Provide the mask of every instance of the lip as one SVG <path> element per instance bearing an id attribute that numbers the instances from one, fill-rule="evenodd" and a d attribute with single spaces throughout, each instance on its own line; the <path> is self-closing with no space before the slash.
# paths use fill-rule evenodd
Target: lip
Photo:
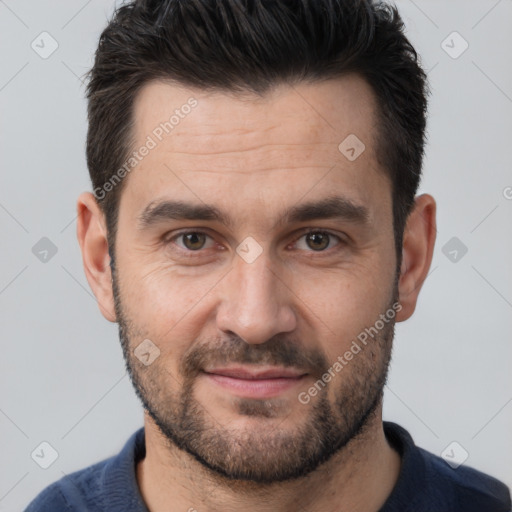
<path id="1" fill-rule="evenodd" d="M 287 368 L 261 368 L 256 370 L 245 367 L 231 367 L 227 368 L 217 368 L 204 370 L 204 374 L 210 382 L 238 396 L 252 398 L 267 398 L 280 395 L 291 388 L 297 386 L 304 378 L 307 374 L 299 370 Z"/>
<path id="2" fill-rule="evenodd" d="M 246 367 L 242 367 L 230 367 L 216 368 L 205 370 L 205 373 L 212 374 L 241 379 L 251 380 L 285 378 L 296 378 L 306 374 L 306 372 L 301 372 L 301 371 L 288 368 L 269 367 L 265 369 L 260 368 L 256 370 Z"/>

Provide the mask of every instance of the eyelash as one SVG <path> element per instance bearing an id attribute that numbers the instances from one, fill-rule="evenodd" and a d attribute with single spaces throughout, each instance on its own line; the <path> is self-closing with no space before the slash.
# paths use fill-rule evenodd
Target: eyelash
<path id="1" fill-rule="evenodd" d="M 327 253 L 330 255 L 333 251 L 335 252 L 347 244 L 347 241 L 342 238 L 338 235 L 326 230 L 316 228 L 307 228 L 307 230 L 301 232 L 301 235 L 292 243 L 297 243 L 300 239 L 309 234 L 313 233 L 327 235 L 330 237 L 336 238 L 338 242 L 333 248 L 328 248 L 322 251 L 306 251 L 312 253 L 313 255 L 318 254 L 318 256 L 312 256 L 314 257 L 318 257 Z M 197 229 L 193 230 L 187 230 L 176 233 L 170 238 L 164 237 L 164 242 L 167 247 L 169 245 L 177 239 L 188 234 L 200 234 L 205 235 L 210 238 L 213 238 L 207 232 Z M 177 246 L 179 251 L 187 254 L 188 257 L 200 257 L 204 255 L 200 254 L 207 249 L 199 249 L 195 251 L 187 249 Z"/>

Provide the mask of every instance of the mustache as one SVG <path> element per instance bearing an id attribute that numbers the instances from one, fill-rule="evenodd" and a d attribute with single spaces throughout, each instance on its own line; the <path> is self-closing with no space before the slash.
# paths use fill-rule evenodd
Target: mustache
<path id="1" fill-rule="evenodd" d="M 319 378 L 326 372 L 329 366 L 323 352 L 317 349 L 306 348 L 303 344 L 277 336 L 261 344 L 249 344 L 239 337 L 231 337 L 193 345 L 184 355 L 180 367 L 183 374 L 186 378 L 194 378 L 207 366 L 219 366 L 231 364 L 257 365 L 268 365 L 298 369 Z"/>

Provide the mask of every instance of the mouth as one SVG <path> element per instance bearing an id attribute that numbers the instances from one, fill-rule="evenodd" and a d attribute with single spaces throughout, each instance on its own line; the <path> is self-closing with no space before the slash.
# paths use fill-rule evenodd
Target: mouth
<path id="1" fill-rule="evenodd" d="M 306 372 L 295 369 L 271 367 L 264 368 L 260 367 L 259 368 L 239 367 L 228 367 L 208 369 L 202 372 L 211 383 L 240 397 L 264 399 L 277 396 L 299 385 L 307 375 Z"/>

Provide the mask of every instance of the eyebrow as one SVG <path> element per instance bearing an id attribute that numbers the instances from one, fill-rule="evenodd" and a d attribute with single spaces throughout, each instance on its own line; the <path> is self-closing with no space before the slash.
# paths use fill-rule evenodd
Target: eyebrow
<path id="1" fill-rule="evenodd" d="M 338 195 L 293 206 L 286 210 L 279 218 L 275 226 L 324 219 L 339 219 L 364 226 L 370 223 L 370 213 L 367 207 L 354 203 L 351 199 Z M 234 225 L 234 221 L 229 215 L 212 205 L 191 203 L 175 200 L 160 200 L 149 203 L 140 214 L 137 219 L 138 229 L 143 230 L 159 223 L 171 220 L 217 221 L 231 229 Z"/>

